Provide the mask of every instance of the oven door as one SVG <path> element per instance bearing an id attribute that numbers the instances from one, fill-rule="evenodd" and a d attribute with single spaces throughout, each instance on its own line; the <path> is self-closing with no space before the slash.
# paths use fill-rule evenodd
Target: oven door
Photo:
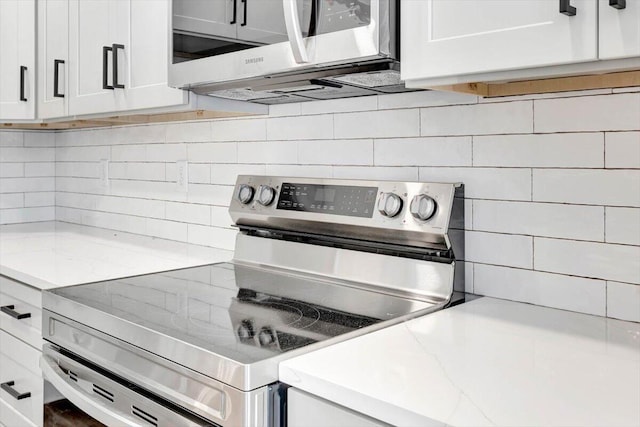
<path id="1" fill-rule="evenodd" d="M 174 87 L 189 88 L 217 83 L 255 79 L 270 75 L 299 70 L 395 57 L 395 0 L 172 0 L 172 43 L 170 48 L 172 61 L 169 67 L 169 84 Z"/>
<path id="2" fill-rule="evenodd" d="M 108 375 L 105 370 L 101 372 L 89 366 L 78 359 L 62 353 L 50 345 L 46 345 L 40 363 L 44 378 L 50 382 L 53 386 L 75 406 L 84 412 L 83 417 L 89 416 L 95 420 L 110 426 L 171 426 L 176 427 L 215 426 L 215 424 L 194 416 L 183 409 L 157 398 L 141 393 L 125 381 L 119 380 L 114 376 Z"/>

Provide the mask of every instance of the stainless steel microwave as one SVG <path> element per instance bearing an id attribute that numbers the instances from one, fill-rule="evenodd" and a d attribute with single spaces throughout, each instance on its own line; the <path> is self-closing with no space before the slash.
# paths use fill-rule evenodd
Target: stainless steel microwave
<path id="1" fill-rule="evenodd" d="M 169 81 L 171 86 L 192 90 L 196 93 L 268 104 L 406 91 L 399 77 L 399 0 L 172 0 L 172 36 Z"/>

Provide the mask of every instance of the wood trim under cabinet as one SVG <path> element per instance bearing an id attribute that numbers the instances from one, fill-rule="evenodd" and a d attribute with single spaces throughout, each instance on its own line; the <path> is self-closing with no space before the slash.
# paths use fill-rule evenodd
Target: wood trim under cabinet
<path id="1" fill-rule="evenodd" d="M 472 94 L 488 98 L 521 95 L 536 94 L 610 88 L 618 88 L 640 86 L 640 70 L 636 71 L 631 71 L 591 75 L 565 77 L 493 83 L 464 83 L 431 87 L 430 89 Z"/>

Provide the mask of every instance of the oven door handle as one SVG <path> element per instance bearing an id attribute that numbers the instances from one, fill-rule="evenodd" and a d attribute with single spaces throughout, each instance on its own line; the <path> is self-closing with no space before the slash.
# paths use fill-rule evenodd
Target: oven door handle
<path id="1" fill-rule="evenodd" d="M 140 427 L 141 425 L 133 420 L 126 414 L 111 410 L 105 407 L 101 401 L 83 391 L 80 384 L 75 385 L 69 380 L 65 379 L 65 374 L 52 357 L 43 354 L 40 359 L 40 366 L 44 377 L 63 395 L 76 406 L 97 420 L 107 425 L 129 426 L 134 427 Z"/>
<path id="2" fill-rule="evenodd" d="M 309 62 L 308 55 L 304 42 L 298 12 L 297 0 L 283 0 L 283 6 L 285 22 L 287 33 L 295 61 L 299 64 L 307 63 Z"/>

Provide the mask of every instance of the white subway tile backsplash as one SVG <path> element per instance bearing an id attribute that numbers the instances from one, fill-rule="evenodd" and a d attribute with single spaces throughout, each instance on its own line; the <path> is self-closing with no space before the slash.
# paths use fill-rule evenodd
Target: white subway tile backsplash
<path id="1" fill-rule="evenodd" d="M 145 160 L 151 162 L 175 162 L 179 160 L 187 160 L 187 144 L 151 144 L 147 146 Z"/>
<path id="2" fill-rule="evenodd" d="M 0 131 L 0 147 L 19 146 L 24 146 L 24 132 L 16 131 L 8 131 L 2 130 L 4 131 Z"/>
<path id="3" fill-rule="evenodd" d="M 157 181 L 164 181 L 166 178 L 165 167 L 164 163 L 151 163 L 129 162 L 111 162 L 109 165 L 109 179 L 116 179 L 138 180 Z"/>
<path id="4" fill-rule="evenodd" d="M 166 131 L 165 142 L 202 142 L 211 141 L 212 136 L 212 132 L 210 123 L 204 121 L 202 122 L 178 123 L 167 124 Z"/>
<path id="5" fill-rule="evenodd" d="M 0 194 L 0 209 L 4 209 L 19 208 L 24 207 L 24 193 L 7 193 L 5 194 Z"/>
<path id="6" fill-rule="evenodd" d="M 306 177 L 321 178 L 331 178 L 333 175 L 333 170 L 332 166 L 308 165 L 266 165 L 265 172 L 267 175 L 284 176 Z"/>
<path id="7" fill-rule="evenodd" d="M 333 166 L 333 177 L 341 179 L 359 179 L 382 180 L 409 181 L 419 181 L 419 171 L 417 167 L 367 167 L 345 166 Z"/>
<path id="8" fill-rule="evenodd" d="M 211 165 L 209 164 L 190 163 L 188 166 L 188 179 L 190 183 L 202 183 L 206 184 L 211 183 Z M 167 180 L 173 181 L 177 181 L 177 165 L 174 163 L 166 163 L 167 171 Z"/>
<path id="9" fill-rule="evenodd" d="M 536 237 L 534 241 L 534 266 L 536 270 L 560 273 L 570 275 L 631 283 L 640 284 L 640 247 L 634 246 L 600 243 L 584 242 L 543 238 Z"/>
<path id="10" fill-rule="evenodd" d="M 365 96 L 367 97 L 346 98 L 331 100 L 305 102 L 300 104 L 301 114 L 305 115 L 331 113 L 339 113 L 376 110 L 378 107 L 378 96 Z"/>
<path id="11" fill-rule="evenodd" d="M 25 174 L 25 163 L 2 163 L 0 166 L 0 178 L 17 177 L 23 177 Z"/>
<path id="12" fill-rule="evenodd" d="M 174 221 L 206 225 L 211 225 L 211 207 L 207 205 L 192 204 L 184 203 L 166 202 L 165 209 L 166 207 L 166 219 Z"/>
<path id="13" fill-rule="evenodd" d="M 588 279 L 506 267 L 476 264 L 474 269 L 475 293 L 481 295 L 542 305 L 546 305 L 551 307 L 603 316 L 605 312 L 606 303 L 605 282 L 601 280 Z"/>
<path id="14" fill-rule="evenodd" d="M 420 167 L 420 180 L 439 182 L 461 182 L 465 184 L 465 197 L 476 199 L 521 200 L 531 201 L 531 173 L 529 169 L 503 168 L 474 168 Z"/>
<path id="15" fill-rule="evenodd" d="M 24 175 L 27 177 L 55 177 L 55 162 L 24 163 Z M 0 167 L 3 168 L 4 166 Z"/>
<path id="16" fill-rule="evenodd" d="M 633 130 L 640 130 L 640 93 L 629 93 L 627 94 L 618 94 L 570 98 L 535 100 L 535 113 L 534 120 L 536 133 L 586 131 Z"/>
<path id="17" fill-rule="evenodd" d="M 232 227 L 228 209 L 237 174 L 263 174 L 392 180 L 464 182 L 467 242 L 465 273 L 469 291 L 499 297 L 583 312 L 637 321 L 640 244 L 640 92 L 602 90 L 484 99 L 468 95 L 428 91 L 272 106 L 268 116 L 53 132 L 0 131 L 0 221 L 18 222 L 53 219 L 232 249 L 237 231 Z M 187 191 L 177 186 L 177 160 L 189 160 L 189 183 Z M 98 179 L 101 159 L 111 160 L 110 186 L 102 186 Z"/>
<path id="18" fill-rule="evenodd" d="M 405 138 L 379 139 L 375 140 L 374 150 L 375 164 L 383 166 L 405 166 L 409 165 L 422 166 L 471 166 L 472 160 L 472 144 L 471 137 L 434 137 L 430 138 Z"/>
<path id="19" fill-rule="evenodd" d="M 43 162 L 54 161 L 56 155 L 55 148 L 24 147 L 0 147 L 0 162 Z"/>
<path id="20" fill-rule="evenodd" d="M 65 162 L 78 162 L 99 161 L 103 159 L 110 159 L 111 154 L 111 150 L 109 146 L 85 146 L 81 147 L 58 147 L 55 151 L 55 160 Z M 45 159 L 40 161 L 47 161 Z"/>
<path id="21" fill-rule="evenodd" d="M 465 238 L 465 260 L 470 262 L 490 264 L 523 268 L 533 268 L 533 252 L 532 237 L 513 235 L 470 231 L 466 231 Z"/>
<path id="22" fill-rule="evenodd" d="M 578 134 L 547 134 L 474 136 L 473 141 L 473 166 L 516 167 L 535 167 L 546 168 L 550 167 L 573 168 L 602 168 L 604 164 L 604 133 L 580 133 Z"/>
<path id="23" fill-rule="evenodd" d="M 607 132 L 605 135 L 606 150 L 605 159 L 607 168 L 619 168 L 640 169 L 640 132 Z"/>
<path id="24" fill-rule="evenodd" d="M 265 165 L 253 164 L 215 164 L 211 166 L 211 172 L 210 179 L 211 183 L 221 185 L 235 185 L 238 175 L 265 175 Z"/>
<path id="25" fill-rule="evenodd" d="M 223 120 L 211 122 L 211 141 L 257 141 L 266 139 L 266 119 L 243 119 L 241 120 Z"/>
<path id="26" fill-rule="evenodd" d="M 168 221 L 165 220 L 146 218 L 146 232 L 145 234 L 170 240 L 181 241 L 186 241 L 188 236 L 188 224 L 180 222 Z"/>
<path id="27" fill-rule="evenodd" d="M 200 163 L 216 162 L 217 163 L 236 163 L 238 156 L 238 152 L 236 143 L 230 142 L 219 142 L 214 143 L 190 144 L 188 148 L 188 158 L 189 162 Z M 175 161 L 187 158 L 186 155 L 182 157 L 174 157 L 173 161 Z"/>
<path id="28" fill-rule="evenodd" d="M 640 208 L 626 208 L 606 207 L 606 212 L 605 216 L 606 222 L 606 241 L 610 243 L 616 243 L 640 246 Z"/>
<path id="29" fill-rule="evenodd" d="M 114 128 L 109 131 L 111 135 L 106 137 L 109 144 L 139 144 L 164 143 L 166 138 L 166 125 L 162 124 L 151 124 L 153 125 L 133 126 L 126 126 Z"/>
<path id="30" fill-rule="evenodd" d="M 92 209 L 105 212 L 110 212 L 145 217 L 156 218 L 165 219 L 165 203 L 161 201 L 148 199 L 110 196 L 101 196 L 103 197 L 94 196 L 93 201 L 94 206 Z M 74 206 L 78 208 L 83 206 Z M 90 209 L 86 207 L 84 209 Z"/>
<path id="31" fill-rule="evenodd" d="M 329 113 L 324 115 L 316 115 L 278 118 L 273 118 L 267 121 L 267 140 L 293 140 L 316 139 L 329 139 L 333 138 L 333 124 L 334 116 Z"/>
<path id="32" fill-rule="evenodd" d="M 271 163 L 280 164 L 294 164 L 298 162 L 298 153 L 297 142 L 293 141 L 272 141 L 268 142 L 242 142 L 238 143 L 237 152 L 239 163 L 252 163 L 267 164 Z"/>
<path id="33" fill-rule="evenodd" d="M 99 177 L 99 162 L 55 162 L 55 177 L 74 177 L 97 178 Z"/>
<path id="34" fill-rule="evenodd" d="M 28 207 L 16 209 L 4 209 L 0 210 L 0 224 L 7 224 L 24 223 L 46 221 L 53 220 L 55 213 L 55 207 L 52 206 L 48 207 Z"/>
<path id="35" fill-rule="evenodd" d="M 54 180 L 49 178 L 35 177 L 33 178 L 2 178 L 0 181 L 0 193 L 30 192 L 51 191 L 55 190 Z"/>
<path id="36" fill-rule="evenodd" d="M 24 147 L 55 147 L 55 134 L 52 132 L 48 132 L 39 131 L 35 132 L 24 132 Z"/>
<path id="37" fill-rule="evenodd" d="M 234 186 L 195 184 L 190 184 L 187 199 L 188 203 L 194 203 L 215 205 L 222 206 L 228 206 L 230 200 L 233 194 Z"/>
<path id="38" fill-rule="evenodd" d="M 533 101 L 520 101 L 495 104 L 482 104 L 427 108 L 421 109 L 421 135 L 429 136 L 473 135 L 527 133 L 533 132 Z"/>
<path id="39" fill-rule="evenodd" d="M 345 113 L 334 116 L 335 136 L 336 139 L 356 138 L 383 138 L 420 136 L 420 118 L 418 109 L 407 109 L 405 110 L 373 111 L 369 112 Z"/>
<path id="40" fill-rule="evenodd" d="M 429 107 L 468 104 L 474 104 L 478 102 L 478 97 L 474 95 L 450 92 L 434 91 L 418 91 L 414 92 L 408 92 L 395 94 L 383 95 L 378 96 L 378 108 L 382 110 L 402 108 Z"/>
<path id="41" fill-rule="evenodd" d="M 607 316 L 628 321 L 640 322 L 640 286 L 625 283 L 611 282 L 607 282 Z"/>
<path id="42" fill-rule="evenodd" d="M 301 114 L 301 107 L 302 103 L 292 103 L 288 104 L 278 104 L 269 106 L 269 117 L 273 118 L 274 117 L 297 116 Z"/>
<path id="43" fill-rule="evenodd" d="M 298 163 L 303 164 L 338 165 L 372 165 L 374 156 L 373 151 L 373 140 L 367 139 L 359 139 L 357 140 L 304 141 L 298 142 Z"/>
<path id="44" fill-rule="evenodd" d="M 546 170 L 533 170 L 533 201 L 540 201 L 581 204 L 640 207 L 640 170 L 616 170 L 546 169 Z"/>
<path id="45" fill-rule="evenodd" d="M 604 208 L 597 206 L 587 206 L 544 203 L 492 201 L 486 200 L 473 200 L 473 220 L 474 230 L 527 235 L 552 237 L 581 240 L 604 241 Z"/>
<path id="46" fill-rule="evenodd" d="M 218 227 L 228 228 L 232 228 L 233 221 L 229 213 L 228 207 L 212 206 L 211 209 L 211 220 L 210 224 L 213 224 Z"/>
<path id="47" fill-rule="evenodd" d="M 226 228 L 202 226 L 200 225 L 188 224 L 188 243 L 208 246 L 212 246 L 224 249 L 234 250 L 235 240 L 238 230 Z"/>
<path id="48" fill-rule="evenodd" d="M 24 207 L 34 207 L 55 206 L 56 201 L 55 198 L 55 192 L 35 192 L 31 193 L 24 193 Z"/>

